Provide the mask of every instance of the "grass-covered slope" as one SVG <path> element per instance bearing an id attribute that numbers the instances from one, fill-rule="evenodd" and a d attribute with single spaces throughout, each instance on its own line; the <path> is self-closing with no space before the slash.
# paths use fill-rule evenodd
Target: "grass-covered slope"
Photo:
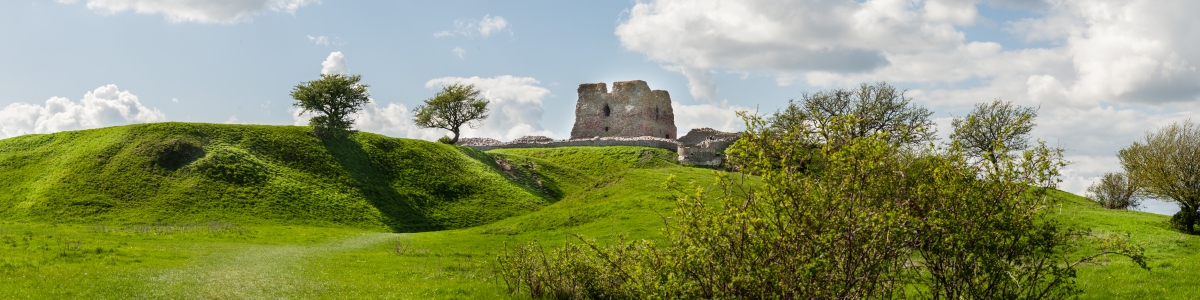
<path id="1" fill-rule="evenodd" d="M 1108 257 L 1095 264 L 1085 266 L 1079 269 L 1078 287 L 1084 291 L 1080 298 L 1087 299 L 1195 299 L 1200 288 L 1200 236 L 1187 235 L 1169 227 L 1167 220 L 1171 217 L 1145 212 L 1105 209 L 1083 197 L 1065 192 L 1056 192 L 1060 200 L 1059 216 L 1064 223 L 1086 229 L 1098 234 L 1128 234 L 1133 241 L 1145 247 L 1150 271 L 1143 270 L 1126 258 L 1117 256 Z"/>
<path id="2" fill-rule="evenodd" d="M 418 140 L 391 138 L 369 133 L 356 133 L 346 140 L 324 141 L 311 136 L 307 127 L 178 123 L 156 123 L 37 135 L 29 135 L 0 140 L 0 213 L 0 217 L 12 220 L 68 222 L 163 223 L 218 220 L 275 224 L 341 224 L 362 227 L 386 227 L 398 231 L 423 231 L 474 226 L 533 211 L 563 196 L 557 181 L 532 179 L 518 172 L 531 166 L 509 166 L 488 153 Z"/>

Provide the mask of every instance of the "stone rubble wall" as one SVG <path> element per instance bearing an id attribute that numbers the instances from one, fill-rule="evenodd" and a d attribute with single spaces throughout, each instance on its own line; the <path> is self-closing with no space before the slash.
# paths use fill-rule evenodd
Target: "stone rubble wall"
<path id="1" fill-rule="evenodd" d="M 547 148 L 566 147 L 589 146 L 635 146 L 665 149 L 673 151 L 678 151 L 680 144 L 673 140 L 661 138 L 644 136 L 645 137 L 607 137 L 584 139 L 558 140 L 546 142 L 522 142 L 516 141 L 507 143 L 495 144 L 484 144 L 464 143 L 460 142 L 461 146 L 469 147 L 485 151 L 494 149 L 509 148 Z"/>
<path id="2" fill-rule="evenodd" d="M 724 150 L 733 144 L 737 139 L 726 139 L 708 140 L 692 145 L 681 145 L 677 150 L 678 156 L 680 161 L 685 164 L 709 167 L 718 168 L 722 166 L 725 160 Z"/>

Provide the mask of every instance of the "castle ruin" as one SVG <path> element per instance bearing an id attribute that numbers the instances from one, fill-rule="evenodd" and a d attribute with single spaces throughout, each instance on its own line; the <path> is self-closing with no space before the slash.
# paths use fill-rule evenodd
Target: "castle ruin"
<path id="1" fill-rule="evenodd" d="M 589 146 L 635 146 L 668 149 L 677 152 L 679 162 L 688 165 L 721 168 L 725 159 L 724 150 L 735 142 L 741 134 L 724 132 L 708 128 L 696 128 L 683 137 L 678 136 L 669 94 L 664 90 L 651 90 L 646 82 L 641 80 L 615 82 L 610 93 L 605 83 L 582 83 L 577 90 L 576 120 L 569 140 L 555 140 L 542 136 L 526 136 L 506 143 L 490 138 L 462 138 L 459 144 L 484 151 L 501 148 L 543 148 Z"/>
<path id="2" fill-rule="evenodd" d="M 571 139 L 578 139 L 598 137 L 637 137 L 646 136 L 673 139 L 678 138 L 670 96 L 666 90 L 651 90 L 646 82 L 641 80 L 614 82 L 612 92 L 608 91 L 605 83 L 581 83 L 577 90 L 578 96 L 574 126 L 571 132 Z"/>

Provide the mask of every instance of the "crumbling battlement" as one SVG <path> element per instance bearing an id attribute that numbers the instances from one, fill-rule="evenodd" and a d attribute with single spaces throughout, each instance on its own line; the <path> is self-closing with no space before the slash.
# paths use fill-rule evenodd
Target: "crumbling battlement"
<path id="1" fill-rule="evenodd" d="M 651 90 L 646 82 L 641 80 L 614 82 L 612 92 L 609 92 L 605 83 L 582 83 L 577 90 L 578 94 L 575 123 L 571 133 L 571 139 L 586 139 L 596 137 L 633 137 L 648 136 L 669 139 L 678 138 L 670 97 L 666 90 Z"/>

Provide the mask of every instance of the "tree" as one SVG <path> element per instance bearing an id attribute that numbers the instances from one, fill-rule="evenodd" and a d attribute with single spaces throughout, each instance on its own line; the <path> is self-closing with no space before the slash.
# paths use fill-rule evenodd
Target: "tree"
<path id="1" fill-rule="evenodd" d="M 982 158 L 992 163 L 993 167 L 997 167 L 998 161 L 998 152 L 1014 150 L 1025 150 L 1028 146 L 1029 133 L 1035 125 L 1033 121 L 1036 117 L 1036 109 L 1031 107 L 1024 107 L 997 99 L 990 103 L 982 103 L 976 104 L 974 110 L 964 118 L 954 118 L 952 124 L 954 131 L 950 136 L 951 140 L 960 143 L 964 149 L 969 155 Z"/>
<path id="2" fill-rule="evenodd" d="M 1184 231 L 1189 234 L 1193 234 L 1197 216 L 1197 210 L 1200 206 L 1200 128 L 1190 121 L 1179 123 L 1173 123 L 1156 131 L 1147 131 L 1143 141 L 1137 142 L 1119 151 L 1118 156 L 1132 183 L 1148 195 L 1177 203 L 1181 209 L 1177 216 Z"/>
<path id="3" fill-rule="evenodd" d="M 911 98 L 905 97 L 904 92 L 884 82 L 872 85 L 862 84 L 856 89 L 837 89 L 802 95 L 800 101 L 789 101 L 789 105 L 781 112 L 777 112 L 769 119 L 778 132 L 800 131 L 816 134 L 815 139 L 808 139 L 816 142 L 833 146 L 829 150 L 835 150 L 855 139 L 862 138 L 876 134 L 882 134 L 886 142 L 898 144 L 918 145 L 934 139 L 934 132 L 927 130 L 934 127 L 929 117 L 932 113 L 927 109 L 911 102 Z"/>
<path id="4" fill-rule="evenodd" d="M 488 117 L 488 101 L 479 97 L 481 92 L 475 88 L 474 84 L 468 85 L 456 83 L 446 86 L 432 98 L 426 99 L 423 105 L 414 108 L 414 123 L 418 126 L 424 128 L 437 128 L 449 130 L 453 133 L 453 137 L 449 144 L 458 144 L 461 126 L 466 125 L 476 129 L 477 124 Z"/>
<path id="5" fill-rule="evenodd" d="M 1100 181 L 1094 184 L 1087 189 L 1087 197 L 1106 208 L 1113 209 L 1127 209 L 1139 207 L 1140 199 L 1137 187 L 1133 184 L 1125 173 L 1121 172 L 1116 173 L 1106 173 L 1101 177 Z"/>
<path id="6" fill-rule="evenodd" d="M 354 123 L 350 116 L 359 111 L 363 105 L 369 101 L 368 85 L 359 83 L 362 75 L 322 74 L 320 79 L 302 83 L 294 87 L 291 93 L 291 97 L 298 101 L 293 105 L 301 108 L 298 114 L 302 115 L 310 112 L 316 114 L 309 122 L 317 136 L 322 137 L 345 138 L 349 133 Z"/>

